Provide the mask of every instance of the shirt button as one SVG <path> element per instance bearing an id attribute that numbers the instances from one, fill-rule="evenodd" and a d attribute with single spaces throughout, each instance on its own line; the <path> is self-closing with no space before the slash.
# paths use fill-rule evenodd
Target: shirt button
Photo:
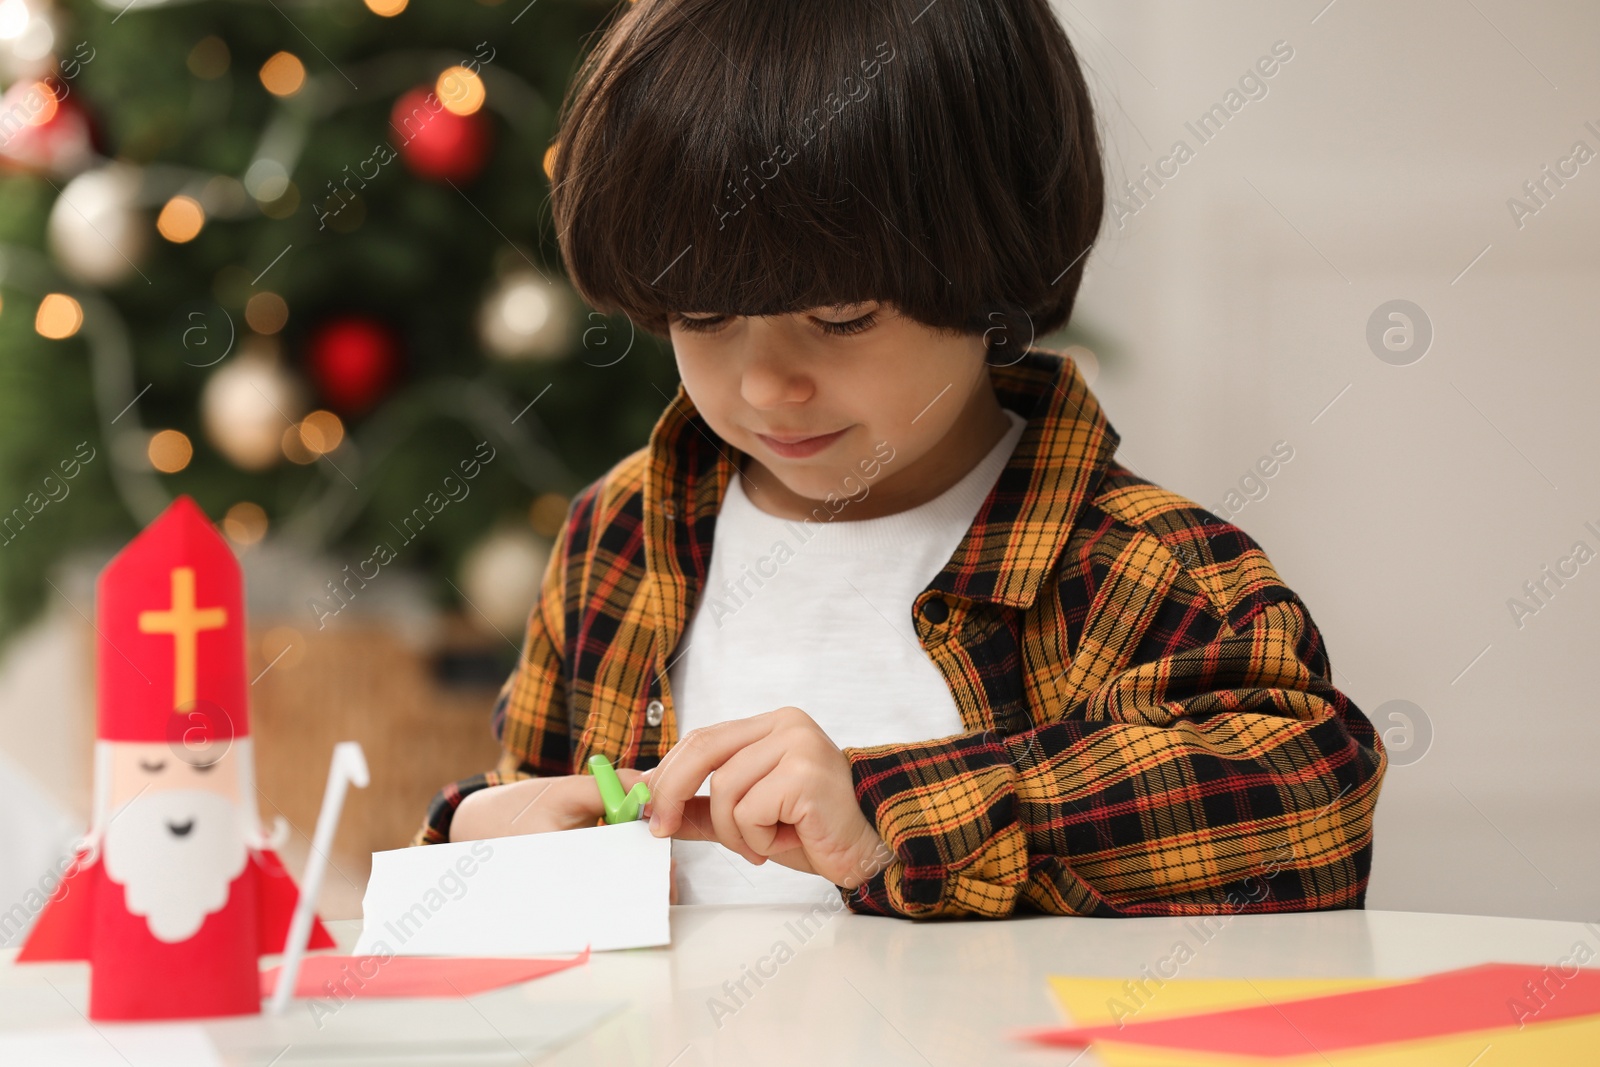
<path id="1" fill-rule="evenodd" d="M 646 723 L 652 727 L 660 727 L 664 717 L 664 703 L 659 700 L 652 700 L 647 704 L 646 715 Z"/>
<path id="2" fill-rule="evenodd" d="M 670 521 L 676 519 L 677 509 L 674 499 L 668 498 L 663 501 L 661 506 L 664 517 Z"/>
<path id="3" fill-rule="evenodd" d="M 949 607 L 943 598 L 935 597 L 925 602 L 921 610 L 924 619 L 933 624 L 938 625 L 943 624 L 949 616 Z"/>

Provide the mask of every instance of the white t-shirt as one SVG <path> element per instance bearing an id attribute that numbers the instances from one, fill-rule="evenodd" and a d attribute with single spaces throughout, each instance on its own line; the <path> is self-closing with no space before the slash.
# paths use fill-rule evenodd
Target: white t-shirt
<path id="1" fill-rule="evenodd" d="M 937 498 L 903 512 L 865 520 L 797 521 L 760 511 L 744 493 L 738 475 L 730 481 L 716 524 L 706 588 L 668 675 L 681 737 L 699 727 L 792 706 L 805 710 L 839 747 L 923 741 L 967 732 L 947 684 L 919 643 L 909 607 L 954 554 L 1009 458 L 1025 426 L 1025 419 L 1006 409 L 1011 429 L 967 475 Z M 831 881 L 771 862 L 754 866 L 716 842 L 672 841 L 680 904 L 807 902 L 838 896 Z M 709 778 L 698 794 L 709 795 Z"/>

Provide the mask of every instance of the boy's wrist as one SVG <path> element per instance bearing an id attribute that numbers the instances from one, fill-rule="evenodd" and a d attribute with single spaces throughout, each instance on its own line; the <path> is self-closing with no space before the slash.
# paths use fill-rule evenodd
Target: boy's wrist
<path id="1" fill-rule="evenodd" d="M 864 842 L 858 850 L 859 859 L 851 884 L 843 886 L 852 890 L 874 879 L 896 860 L 896 854 L 882 838 L 877 830 L 869 822 L 863 835 Z"/>

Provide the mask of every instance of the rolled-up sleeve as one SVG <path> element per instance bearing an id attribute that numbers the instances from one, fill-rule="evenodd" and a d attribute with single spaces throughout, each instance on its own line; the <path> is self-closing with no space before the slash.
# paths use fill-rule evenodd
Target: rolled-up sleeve
<path id="1" fill-rule="evenodd" d="M 1110 917 L 1308 910 L 1362 906 L 1370 867 L 1373 816 L 1387 760 L 1368 718 L 1329 680 L 1320 634 L 1297 596 L 1284 586 L 1256 589 L 1226 616 L 1212 616 L 1213 637 L 1118 671 L 1047 724 L 1009 735 L 988 731 L 925 742 L 847 749 L 858 802 L 897 858 L 845 898 L 852 910 L 908 917 L 1005 916 L 1020 906 L 1047 913 Z"/>

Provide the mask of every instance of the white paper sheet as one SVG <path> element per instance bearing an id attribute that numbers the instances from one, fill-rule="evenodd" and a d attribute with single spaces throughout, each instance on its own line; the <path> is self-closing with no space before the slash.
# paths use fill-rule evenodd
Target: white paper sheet
<path id="1" fill-rule="evenodd" d="M 655 838 L 643 821 L 574 830 L 416 847 L 374 853 L 372 871 L 363 903 L 363 930 L 354 950 L 355 954 L 434 955 L 497 957 L 553 954 L 664 945 L 669 944 L 670 838 Z"/>

